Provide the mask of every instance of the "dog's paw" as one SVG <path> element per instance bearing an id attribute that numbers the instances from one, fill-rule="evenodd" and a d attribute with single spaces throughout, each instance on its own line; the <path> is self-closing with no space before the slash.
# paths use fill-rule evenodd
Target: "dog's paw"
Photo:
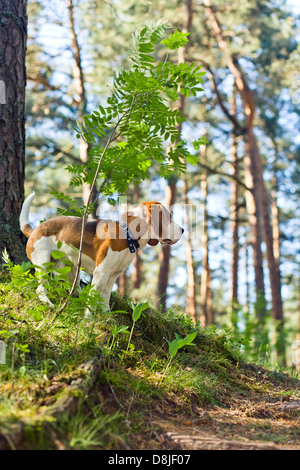
<path id="1" fill-rule="evenodd" d="M 50 308 L 54 308 L 54 305 L 47 296 L 47 295 L 43 293 L 39 293 L 41 294 L 38 294 L 38 297 L 41 302 L 47 304 Z"/>

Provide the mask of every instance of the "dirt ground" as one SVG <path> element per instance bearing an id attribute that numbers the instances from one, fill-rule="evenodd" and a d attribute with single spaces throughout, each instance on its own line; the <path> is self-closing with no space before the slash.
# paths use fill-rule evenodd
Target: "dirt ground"
<path id="1" fill-rule="evenodd" d="M 300 422 L 299 418 L 300 400 L 291 400 L 286 396 L 280 401 L 270 403 L 269 398 L 245 400 L 238 399 L 228 408 L 199 409 L 194 412 L 192 417 L 188 419 L 184 416 L 173 416 L 164 410 L 164 418 L 158 417 L 153 420 L 153 424 L 157 424 L 163 432 L 155 437 L 160 441 L 161 448 L 180 448 L 186 450 L 300 450 Z"/>

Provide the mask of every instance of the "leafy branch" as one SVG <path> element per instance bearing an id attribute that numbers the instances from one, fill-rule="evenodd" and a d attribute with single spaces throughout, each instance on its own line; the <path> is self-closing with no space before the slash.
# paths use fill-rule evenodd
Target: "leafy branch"
<path id="1" fill-rule="evenodd" d="M 83 219 L 76 274 L 69 296 L 73 295 L 80 271 L 85 225 L 90 209 L 92 195 L 98 179 L 102 178 L 101 188 L 104 195 L 111 196 L 115 193 L 123 194 L 127 189 L 130 182 L 140 181 L 147 178 L 149 168 L 152 162 L 157 162 L 160 167 L 160 173 L 163 177 L 184 172 L 186 167 L 182 162 L 189 157 L 193 160 L 186 147 L 186 143 L 180 138 L 178 126 L 184 119 L 177 109 L 171 109 L 169 105 L 170 99 L 177 101 L 178 93 L 195 96 L 203 89 L 198 86 L 202 81 L 201 65 L 189 64 L 173 64 L 167 60 L 156 62 L 154 55 L 158 43 L 167 46 L 167 58 L 170 52 L 186 44 L 188 33 L 174 32 L 169 38 L 162 40 L 168 27 L 166 23 L 151 24 L 133 35 L 132 64 L 130 71 L 122 70 L 115 75 L 113 92 L 107 100 L 107 106 L 100 106 L 91 115 L 86 115 L 79 124 L 77 121 L 76 136 L 91 144 L 88 165 L 69 165 L 67 170 L 73 173 L 72 184 L 79 185 L 85 183 L 90 184 L 90 193 L 84 209 L 79 212 Z M 70 204 L 70 215 L 78 215 L 78 204 L 63 194 L 52 191 L 58 199 L 62 199 Z M 107 138 L 104 149 L 98 146 L 97 140 Z M 69 299 L 67 299 L 58 313 L 64 309 Z M 166 145 L 168 140 L 174 145 Z"/>

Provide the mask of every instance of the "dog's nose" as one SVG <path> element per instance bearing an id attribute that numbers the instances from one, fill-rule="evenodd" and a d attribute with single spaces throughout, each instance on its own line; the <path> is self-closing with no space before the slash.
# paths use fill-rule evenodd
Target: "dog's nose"
<path id="1" fill-rule="evenodd" d="M 182 228 L 181 227 L 182 235 L 184 233 L 184 229 Z"/>

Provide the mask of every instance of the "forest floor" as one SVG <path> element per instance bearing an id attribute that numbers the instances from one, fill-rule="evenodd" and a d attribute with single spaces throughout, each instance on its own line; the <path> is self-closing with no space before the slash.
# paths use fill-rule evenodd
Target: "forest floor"
<path id="1" fill-rule="evenodd" d="M 279 379 L 271 378 L 272 385 L 270 390 L 270 375 L 268 371 L 244 364 L 242 380 L 256 382 L 260 389 L 244 394 L 236 393 L 226 397 L 223 404 L 202 406 L 196 398 L 187 403 L 185 399 L 171 392 L 145 403 L 134 394 L 129 398 L 121 389 L 99 380 L 99 364 L 89 361 L 69 378 L 56 376 L 41 388 L 37 385 L 30 384 L 31 396 L 35 395 L 34 412 L 22 414 L 19 408 L 19 417 L 0 422 L 0 449 L 51 449 L 66 450 L 71 448 L 80 449 L 105 449 L 106 444 L 110 450 L 196 450 L 300 450 L 300 431 L 299 426 L 300 400 L 294 397 L 299 396 L 300 382 L 281 374 Z M 83 417 L 89 416 L 91 409 L 101 409 L 101 415 L 94 414 L 93 419 L 86 423 Z M 70 428 L 65 425 L 66 420 L 70 421 L 72 427 L 77 428 L 72 444 Z M 15 388 L 14 393 L 20 397 L 24 391 L 24 386 Z M 1 392 L 11 391 L 11 387 L 7 384 L 0 386 Z M 108 426 L 115 420 L 119 431 Z M 94 423 L 98 418 L 100 425 L 98 430 Z M 81 393 L 85 389 L 84 400 Z M 137 373 L 129 368 L 130 373 Z"/>
<path id="2" fill-rule="evenodd" d="M 88 321 L 81 316 L 79 304 L 75 300 L 69 311 L 54 321 L 55 312 L 41 308 L 37 300 L 17 291 L 8 293 L 7 284 L 2 284 L 3 294 L 0 315 L 2 342 L 6 347 L 6 363 L 0 366 L 0 449 L 83 450 L 153 450 L 300 450 L 300 381 L 286 373 L 277 372 L 248 362 L 240 355 L 238 342 L 226 332 L 198 330 L 192 345 L 184 347 L 170 360 L 168 344 L 176 337 L 184 338 L 196 329 L 186 315 L 170 312 L 165 315 L 149 307 L 135 325 L 132 324 L 132 304 L 116 296 L 113 303 L 114 310 L 105 316 L 101 313 Z M 129 349 L 128 333 L 111 334 L 125 325 L 134 329 Z"/>
<path id="3" fill-rule="evenodd" d="M 254 397 L 252 399 L 236 397 L 229 408 L 223 408 L 217 407 L 209 409 L 198 408 L 192 415 L 173 416 L 171 410 L 164 410 L 164 417 L 158 417 L 155 421 L 162 428 L 161 441 L 168 447 L 168 440 L 177 448 L 185 450 L 300 450 L 299 423 L 296 413 L 300 411 L 300 401 L 286 402 L 270 402 L 268 397 Z"/>
<path id="4" fill-rule="evenodd" d="M 223 403 L 214 406 L 198 404 L 196 398 L 188 404 L 181 398 L 172 393 L 152 403 L 150 408 L 132 404 L 126 415 L 126 424 L 129 429 L 133 427 L 138 415 L 143 415 L 142 424 L 142 431 L 127 434 L 128 440 L 119 442 L 120 449 L 133 450 L 282 450 L 300 450 L 300 381 L 292 379 L 284 374 L 278 374 L 279 379 L 274 377 L 270 371 L 245 363 L 241 377 L 248 384 L 252 382 L 255 390 L 244 393 L 237 392 L 225 397 Z M 112 397 L 109 388 L 102 387 L 97 395 L 101 402 L 110 403 L 111 411 L 119 408 L 122 395 Z"/>

